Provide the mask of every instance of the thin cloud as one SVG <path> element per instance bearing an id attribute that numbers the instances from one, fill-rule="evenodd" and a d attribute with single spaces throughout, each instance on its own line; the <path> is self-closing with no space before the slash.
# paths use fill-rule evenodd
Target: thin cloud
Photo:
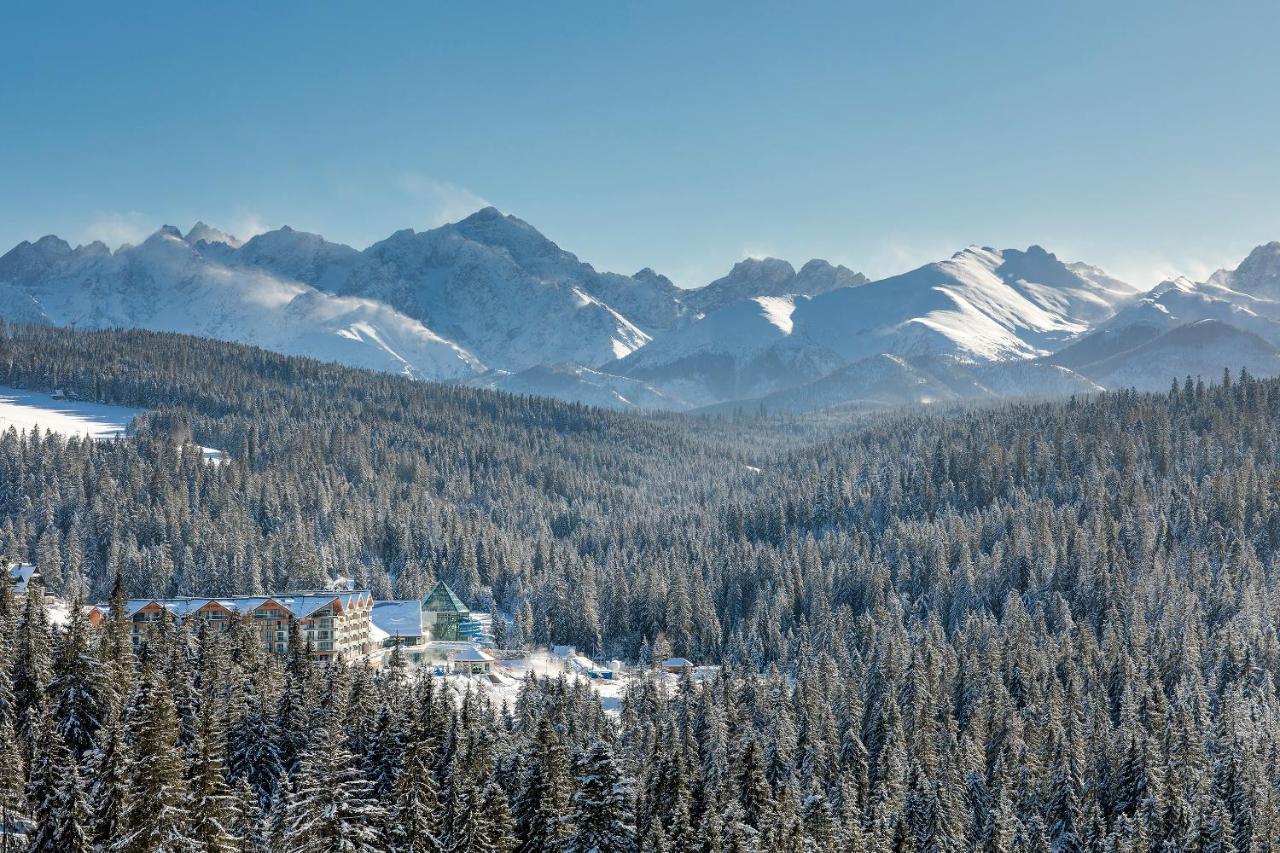
<path id="1" fill-rule="evenodd" d="M 970 243 L 961 240 L 933 239 L 923 243 L 895 238 L 890 238 L 870 244 L 861 252 L 849 252 L 846 260 L 833 260 L 863 273 L 873 280 L 899 275 L 929 263 L 947 259 Z"/>
<path id="2" fill-rule="evenodd" d="M 490 201 L 464 187 L 419 173 L 410 172 L 400 175 L 399 186 L 411 198 L 415 215 L 425 227 L 432 228 L 462 219 L 479 209 L 490 206 Z"/>
<path id="3" fill-rule="evenodd" d="M 259 235 L 275 229 L 280 226 L 267 224 L 258 213 L 246 210 L 238 210 L 232 222 L 232 226 L 229 232 L 231 236 L 240 241 L 247 241 Z"/>
<path id="4" fill-rule="evenodd" d="M 1232 255 L 1226 252 L 1212 252 L 1203 255 L 1172 257 L 1151 253 L 1127 253 L 1103 259 L 1081 258 L 1087 262 L 1095 263 L 1112 276 L 1144 289 L 1148 289 L 1164 281 L 1183 276 L 1195 281 L 1204 281 L 1219 269 L 1235 269 L 1245 254 Z"/>
<path id="5" fill-rule="evenodd" d="M 140 212 L 105 211 L 95 214 L 88 225 L 81 231 L 84 242 L 100 241 L 114 250 L 126 244 L 135 245 L 145 239 L 157 229 L 152 220 Z"/>

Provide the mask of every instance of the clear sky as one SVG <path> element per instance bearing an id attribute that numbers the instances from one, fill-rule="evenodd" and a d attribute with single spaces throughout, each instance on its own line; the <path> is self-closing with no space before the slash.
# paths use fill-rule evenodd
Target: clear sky
<path id="1" fill-rule="evenodd" d="M 523 218 L 596 267 L 629 273 L 649 264 L 687 286 L 706 283 L 747 254 L 835 260 L 877 276 L 897 272 L 971 244 L 1023 247 L 1034 242 L 1147 284 L 1169 271 L 1199 276 L 1280 235 L 1280 5 L 1274 2 L 722 3 L 684 1 L 639 3 L 140 3 L 30 4 L 7 9 L 0 49 L 0 246 L 56 232 L 74 243 L 100 237 L 114 246 L 169 222 L 185 229 L 198 218 L 242 235 L 285 223 L 361 247 L 400 228 L 436 226 L 487 202 Z"/>

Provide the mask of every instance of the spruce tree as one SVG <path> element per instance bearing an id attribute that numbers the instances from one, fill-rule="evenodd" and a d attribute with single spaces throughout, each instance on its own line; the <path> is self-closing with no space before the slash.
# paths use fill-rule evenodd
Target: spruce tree
<path id="1" fill-rule="evenodd" d="M 33 578 L 25 595 L 23 613 L 16 635 L 12 655 L 11 674 L 14 697 L 15 723 L 21 734 L 25 734 L 29 742 L 35 741 L 47 698 L 47 693 L 52 670 L 50 630 L 44 603 L 43 591 Z"/>
<path id="2" fill-rule="evenodd" d="M 89 853 L 93 847 L 89 825 L 90 815 L 79 770 L 74 758 L 70 758 L 65 766 L 58 789 L 58 810 L 59 814 L 54 848 L 61 853 Z"/>
<path id="3" fill-rule="evenodd" d="M 48 690 L 59 732 L 78 762 L 94 744 L 94 739 L 109 703 L 108 689 L 102 678 L 102 670 L 90 644 L 89 626 L 81 604 L 77 601 L 72 604 L 70 616 L 60 639 Z"/>
<path id="4" fill-rule="evenodd" d="M 32 751 L 33 755 L 26 795 L 27 809 L 35 824 L 36 830 L 30 842 L 32 850 L 41 853 L 56 853 L 59 849 L 63 823 L 73 818 L 64 811 L 64 794 L 68 769 L 74 763 L 70 751 L 58 732 L 52 716 L 46 712 L 38 724 L 36 739 Z"/>
<path id="5" fill-rule="evenodd" d="M 507 794 L 497 782 L 491 779 L 484 786 L 481 797 L 481 808 L 487 835 L 487 846 L 494 853 L 512 853 L 517 845 L 516 829 Z"/>
<path id="6" fill-rule="evenodd" d="M 406 747 L 401 770 L 396 782 L 393 803 L 389 811 L 388 841 L 391 847 L 399 853 L 444 853 L 445 848 L 442 844 L 438 789 L 438 783 L 432 766 L 433 746 L 425 737 L 413 737 Z"/>
<path id="7" fill-rule="evenodd" d="M 773 796 L 765 774 L 759 747 L 754 737 L 748 737 L 744 742 L 738 757 L 735 781 L 742 822 L 759 832 L 763 831 L 770 826 L 775 814 Z"/>
<path id="8" fill-rule="evenodd" d="M 195 843 L 191 833 L 191 816 L 188 811 L 188 790 L 185 779 L 183 753 L 179 745 L 179 727 L 177 712 L 168 682 L 162 674 L 151 671 L 142 675 L 146 687 L 137 694 L 138 704 L 130 710 L 129 740 L 132 747 L 131 774 L 127 804 L 123 820 L 123 834 L 113 841 L 112 850 L 118 853 L 156 853 L 162 851 L 191 849 Z"/>
<path id="9" fill-rule="evenodd" d="M 285 853 L 378 853 L 384 849 L 383 828 L 385 824 L 385 811 L 373 797 L 371 784 L 363 775 L 354 756 L 349 750 L 335 726 L 326 725 L 317 732 L 310 747 L 303 752 L 285 804 Z"/>
<path id="10" fill-rule="evenodd" d="M 516 799 L 514 813 L 520 845 L 518 849 L 519 853 L 531 853 L 559 847 L 563 842 L 570 797 L 570 783 L 568 759 L 556 733 L 544 716 L 538 723 L 533 749 L 534 755 Z"/>
<path id="11" fill-rule="evenodd" d="M 225 773 L 225 735 L 222 720 L 207 701 L 201 711 L 198 733 L 190 751 L 187 810 L 191 817 L 191 835 L 199 850 L 205 853 L 229 853 L 236 849 L 238 841 L 236 833 L 240 803 L 228 783 Z"/>
<path id="12" fill-rule="evenodd" d="M 630 784 L 617 765 L 610 749 L 605 743 L 599 741 L 592 745 L 578 762 L 577 788 L 572 801 L 571 823 L 574 829 L 565 842 L 565 849 L 574 853 L 630 853 L 636 846 L 636 830 L 633 817 Z"/>
<path id="13" fill-rule="evenodd" d="M 124 707 L 113 705 L 96 739 L 96 747 L 88 754 L 86 763 L 89 777 L 88 800 L 91 805 L 90 832 L 93 843 L 99 849 L 106 849 L 125 834 L 125 817 L 128 803 L 132 767 L 128 755 L 128 747 L 122 716 Z"/>

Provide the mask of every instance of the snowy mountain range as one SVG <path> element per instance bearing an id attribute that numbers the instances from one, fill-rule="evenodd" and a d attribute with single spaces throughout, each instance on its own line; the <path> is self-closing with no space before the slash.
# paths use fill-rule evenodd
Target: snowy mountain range
<path id="1" fill-rule="evenodd" d="M 1109 387 L 1166 388 L 1175 377 L 1247 368 L 1257 375 L 1280 374 L 1280 242 L 1258 247 L 1233 271 L 1219 271 L 1206 281 L 1170 280 L 1145 293 L 1087 264 L 1064 262 L 1037 245 L 1024 251 L 975 246 L 909 272 L 873 282 L 853 270 L 814 259 L 799 268 L 774 258 L 743 260 L 725 276 L 699 289 L 683 289 L 649 268 L 630 275 L 597 271 L 519 219 L 488 207 L 459 222 L 423 232 L 402 230 L 362 251 L 286 227 L 243 241 L 201 222 L 184 234 L 167 225 L 138 245 L 111 250 L 100 242 L 74 248 L 54 235 L 20 244 L 0 258 L 0 320 L 88 327 L 137 327 L 211 337 L 423 379 L 476 384 L 515 393 L 553 396 L 606 407 L 680 410 L 763 405 L 770 409 L 803 410 L 840 405 L 882 406 L 952 400 L 1086 393 Z"/>

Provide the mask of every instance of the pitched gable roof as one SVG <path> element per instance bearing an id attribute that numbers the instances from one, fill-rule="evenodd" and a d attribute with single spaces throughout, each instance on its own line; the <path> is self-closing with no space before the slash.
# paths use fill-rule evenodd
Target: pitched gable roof
<path id="1" fill-rule="evenodd" d="M 422 609 L 432 612 L 463 615 L 467 615 L 471 612 L 449 586 L 440 580 L 423 602 Z"/>

